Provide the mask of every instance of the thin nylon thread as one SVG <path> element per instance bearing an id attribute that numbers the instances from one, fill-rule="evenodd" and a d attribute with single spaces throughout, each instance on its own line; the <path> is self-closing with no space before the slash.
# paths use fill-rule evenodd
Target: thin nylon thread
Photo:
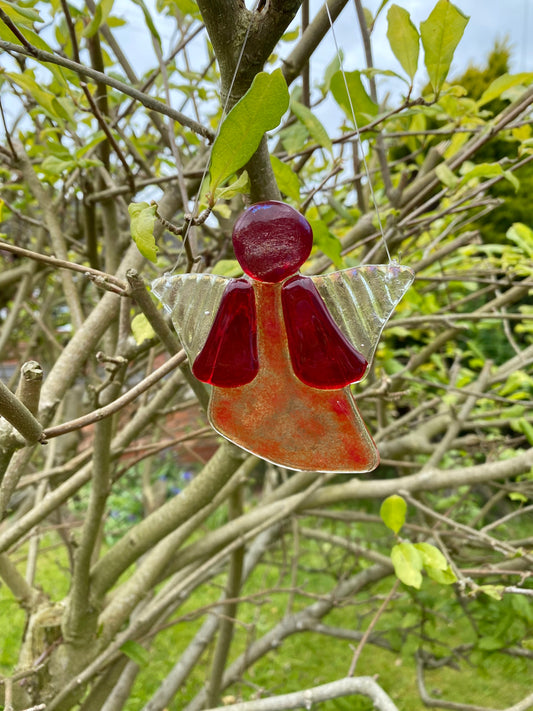
<path id="1" fill-rule="evenodd" d="M 333 23 L 328 4 L 328 0 L 325 1 L 325 6 L 329 21 L 343 79 L 355 128 L 357 142 L 361 148 L 362 160 L 370 191 L 374 209 L 377 219 L 382 240 L 389 262 L 390 263 L 393 261 L 390 254 L 385 236 L 380 214 L 367 162 L 364 150 L 363 150 L 360 132 L 345 73 L 342 58 L 336 36 Z"/>
<path id="2" fill-rule="evenodd" d="M 227 114 L 227 109 L 238 71 L 241 65 L 244 53 L 249 36 L 254 17 L 261 0 L 256 0 L 255 6 L 251 12 L 250 22 L 248 24 L 243 42 L 226 97 L 222 112 L 222 116 L 217 128 L 213 141 L 209 150 L 205 167 L 201 179 L 200 184 L 193 203 L 192 216 L 196 214 L 198 207 L 201 193 L 204 182 L 210 166 L 211 158 L 215 143 L 220 133 L 224 119 Z M 188 223 L 182 242 L 181 248 L 179 252 L 174 266 L 170 273 L 173 274 L 181 260 L 192 224 L 192 218 Z"/>

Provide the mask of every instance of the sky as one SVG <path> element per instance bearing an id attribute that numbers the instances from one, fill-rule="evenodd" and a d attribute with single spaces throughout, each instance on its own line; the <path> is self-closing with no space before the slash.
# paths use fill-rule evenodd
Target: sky
<path id="1" fill-rule="evenodd" d="M 462 39 L 456 51 L 450 75 L 459 74 L 470 64 L 483 66 L 488 55 L 496 40 L 508 38 L 512 53 L 512 71 L 533 71 L 533 45 L 530 41 L 530 35 L 533 31 L 533 0 L 455 0 L 454 4 L 470 18 Z M 363 54 L 353 1 L 348 3 L 334 26 L 338 41 L 345 54 L 344 66 L 348 70 L 364 68 Z M 401 69 L 390 48 L 386 37 L 387 25 L 387 5 L 377 20 L 372 39 L 375 65 L 379 68 L 398 70 L 401 74 Z M 437 0 L 397 0 L 397 4 L 408 11 L 415 26 L 419 28 L 420 22 L 426 20 L 435 5 Z M 334 53 L 333 41 L 326 36 L 319 53 L 327 52 L 330 59 Z M 421 55 L 419 64 L 420 68 L 416 80 L 419 85 L 425 85 L 427 79 Z M 382 0 L 364 0 L 364 4 L 374 16 Z M 312 0 L 313 9 L 318 9 L 322 3 Z"/>
<path id="2" fill-rule="evenodd" d="M 470 18 L 463 37 L 457 49 L 450 73 L 450 77 L 456 76 L 464 71 L 469 64 L 484 66 L 487 57 L 496 40 L 508 39 L 512 51 L 511 66 L 512 71 L 533 71 L 533 44 L 528 40 L 533 31 L 533 0 L 454 0 L 454 4 Z M 128 30 L 114 30 L 120 42 L 126 42 L 126 51 L 140 71 L 154 66 L 155 60 L 150 43 L 146 41 L 146 30 L 140 9 L 129 0 L 116 0 L 112 13 L 129 19 Z M 347 71 L 365 68 L 364 56 L 353 0 L 349 1 L 335 24 L 335 33 L 344 55 L 344 67 Z M 386 36 L 388 7 L 394 3 L 390 0 L 377 20 L 372 39 L 375 64 L 377 68 L 396 70 L 403 73 L 389 46 Z M 335 48 L 332 36 L 328 33 L 315 55 L 312 73 L 316 81 L 320 79 L 325 67 L 335 56 Z M 419 27 L 421 21 L 425 21 L 438 0 L 396 0 L 397 4 L 408 10 L 415 25 Z M 428 83 L 421 53 L 415 87 L 421 88 Z M 163 37 L 167 38 L 168 46 L 172 44 L 173 23 L 166 22 L 159 28 Z M 362 0 L 373 16 L 381 4 L 381 0 Z M 323 4 L 323 0 L 310 0 L 312 18 Z M 404 91 L 401 83 L 391 86 L 385 82 L 384 91 Z M 197 57 L 198 65 L 204 66 L 203 40 L 199 40 L 198 46 L 203 58 Z M 247 7 L 254 7 L 257 0 L 246 0 Z M 147 0 L 148 6 L 153 7 L 156 0 Z M 298 15 L 294 23 L 301 21 Z M 190 58 L 194 62 L 195 57 L 193 53 Z M 132 21 L 138 14 L 138 20 Z"/>
<path id="3" fill-rule="evenodd" d="M 456 51 L 450 74 L 451 77 L 460 75 L 470 63 L 483 67 L 488 55 L 496 40 L 508 39 L 512 51 L 511 66 L 512 72 L 533 71 L 533 43 L 529 39 L 533 31 L 533 0 L 454 0 L 454 4 L 470 17 L 463 37 Z M 139 74 L 157 65 L 140 7 L 130 0 L 115 0 L 112 13 L 129 21 L 124 28 L 115 28 L 114 33 L 136 70 Z M 344 55 L 344 69 L 348 71 L 365 68 L 363 49 L 353 0 L 349 0 L 335 25 L 336 36 Z M 377 21 L 372 38 L 373 42 L 374 63 L 377 68 L 397 70 L 402 75 L 402 69 L 393 55 L 386 37 L 387 25 L 387 11 L 394 0 L 389 1 Z M 311 73 L 313 81 L 319 82 L 323 75 L 324 69 L 335 56 L 335 44 L 329 31 L 314 56 Z M 408 11 L 417 28 L 428 16 L 438 0 L 395 0 Z M 392 94 L 392 101 L 405 91 L 405 85 L 398 81 L 381 80 L 379 95 L 380 100 L 386 94 Z M 166 19 L 158 27 L 167 48 L 175 44 L 175 24 Z M 196 54 L 192 47 L 190 57 L 193 68 L 205 67 L 205 46 L 203 38 L 198 38 Z M 419 63 L 419 71 L 415 80 L 415 93 L 428 83 L 421 55 Z M 373 16 L 381 4 L 381 0 L 362 0 Z M 323 4 L 323 0 L 310 0 L 312 17 Z M 145 0 L 150 9 L 155 8 L 156 0 Z M 245 0 L 249 6 L 254 6 L 257 0 Z M 289 52 L 289 47 L 284 47 L 282 56 Z M 8 64 L 0 59 L 0 67 Z M 298 15 L 294 23 L 301 21 Z"/>

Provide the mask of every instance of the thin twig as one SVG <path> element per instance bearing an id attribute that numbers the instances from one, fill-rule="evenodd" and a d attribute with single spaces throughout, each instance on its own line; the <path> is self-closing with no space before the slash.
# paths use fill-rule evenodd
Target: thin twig
<path id="1" fill-rule="evenodd" d="M 88 88 L 87 84 L 82 81 L 80 85 L 89 103 L 92 112 L 111 145 L 124 168 L 129 188 L 132 194 L 136 193 L 135 179 L 128 163 L 121 149 L 111 131 L 104 117 L 100 111 L 97 104 Z"/>
<path id="2" fill-rule="evenodd" d="M 52 54 L 48 52 L 31 46 L 22 46 L 0 39 L 0 48 L 8 52 L 31 57 L 41 62 L 59 65 L 71 70 L 81 77 L 88 77 L 104 84 L 108 85 L 140 102 L 147 108 L 158 113 L 166 115 L 200 135 L 211 141 L 215 138 L 212 131 L 189 117 L 156 99 L 132 87 L 127 84 L 85 65 L 80 64 L 70 59 Z"/>
<path id="3" fill-rule="evenodd" d="M 173 356 L 159 368 L 135 386 L 128 391 L 122 396 L 111 403 L 96 410 L 86 415 L 57 426 L 48 428 L 44 432 L 44 436 L 48 439 L 62 435 L 82 428 L 99 421 L 119 411 L 134 400 L 186 360 L 185 352 L 182 350 Z"/>
<path id="4" fill-rule="evenodd" d="M 397 578 L 387 596 L 375 614 L 370 623 L 358 645 L 354 652 L 353 656 L 347 676 L 349 677 L 353 677 L 357 663 L 362 651 L 368 640 L 375 626 L 385 610 L 396 591 L 399 585 L 399 580 Z"/>
<path id="5" fill-rule="evenodd" d="M 121 280 L 111 274 L 97 270 L 87 266 L 45 255 L 10 244 L 0 239 L 0 251 L 5 251 L 23 256 L 42 263 L 61 268 L 85 274 L 93 278 L 97 284 L 102 285 L 106 283 L 114 284 L 120 290 L 117 292 L 124 296 L 127 296 L 127 285 Z"/>

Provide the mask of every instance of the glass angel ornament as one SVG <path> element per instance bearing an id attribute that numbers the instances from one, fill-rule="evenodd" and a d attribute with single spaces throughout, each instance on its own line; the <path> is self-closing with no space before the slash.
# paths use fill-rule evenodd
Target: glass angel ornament
<path id="1" fill-rule="evenodd" d="M 312 230 L 306 219 L 292 207 L 280 202 L 270 201 L 250 206 L 236 222 L 232 236 L 236 257 L 246 276 L 234 280 L 209 274 L 166 275 L 154 281 L 151 289 L 168 311 L 198 379 L 212 386 L 207 416 L 215 430 L 229 440 L 265 460 L 290 469 L 329 472 L 364 472 L 373 470 L 379 463 L 378 451 L 363 422 L 349 386 L 364 379 L 384 325 L 414 279 L 412 270 L 398 264 L 361 266 L 317 277 L 305 277 L 298 271 L 312 250 Z"/>

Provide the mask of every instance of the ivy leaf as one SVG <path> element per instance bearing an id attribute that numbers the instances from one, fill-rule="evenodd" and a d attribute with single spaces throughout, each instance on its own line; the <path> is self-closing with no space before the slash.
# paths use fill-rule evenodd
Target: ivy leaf
<path id="1" fill-rule="evenodd" d="M 144 314 L 140 313 L 135 316 L 132 321 L 131 324 L 132 333 L 137 344 L 141 344 L 145 340 L 149 340 L 155 337 L 155 333 L 151 325 Z"/>
<path id="2" fill-rule="evenodd" d="M 293 172 L 290 166 L 273 155 L 271 155 L 270 159 L 275 178 L 280 191 L 296 202 L 299 202 L 300 198 L 300 182 L 297 174 Z"/>
<path id="3" fill-rule="evenodd" d="M 155 219 L 156 206 L 141 201 L 141 203 L 132 203 L 128 206 L 128 210 L 130 217 L 130 227 L 131 235 L 134 241 L 142 255 L 154 263 L 157 261 L 157 248 L 153 234 Z"/>
<path id="4" fill-rule="evenodd" d="M 469 18 L 448 0 L 439 0 L 426 21 L 421 23 L 420 28 L 421 36 L 425 54 L 425 64 L 433 90 L 438 95 L 448 74 L 456 47 L 462 37 Z"/>
<path id="5" fill-rule="evenodd" d="M 356 116 L 357 124 L 360 126 L 367 122 L 372 117 L 376 116 L 378 112 L 378 107 L 368 95 L 361 81 L 361 73 L 358 71 L 349 72 L 345 73 L 349 95 L 348 95 L 342 72 L 338 70 L 331 79 L 331 90 L 335 100 L 345 113 L 349 120 L 353 122 L 353 117 L 351 107 L 352 105 Z"/>
<path id="6" fill-rule="evenodd" d="M 405 542 L 396 545 L 392 548 L 391 555 L 391 560 L 397 577 L 406 585 L 420 589 L 422 581 L 421 571 L 423 566 L 423 561 L 422 556 L 413 544 Z"/>
<path id="7" fill-rule="evenodd" d="M 394 4 L 390 8 L 387 14 L 388 28 L 387 35 L 392 51 L 404 70 L 408 75 L 412 83 L 418 67 L 420 38 L 418 31 L 412 22 L 408 11 Z"/>
<path id="8" fill-rule="evenodd" d="M 332 143 L 326 130 L 322 124 L 307 106 L 293 99 L 289 102 L 291 110 L 298 119 L 307 129 L 312 139 L 318 144 L 332 153 Z"/>
<path id="9" fill-rule="evenodd" d="M 380 510 L 380 516 L 387 527 L 393 531 L 396 535 L 401 529 L 405 522 L 407 507 L 405 500 L 401 496 L 393 495 L 383 501 Z"/>
<path id="10" fill-rule="evenodd" d="M 257 74 L 250 88 L 224 119 L 219 133 L 213 145 L 210 170 L 210 184 L 212 192 L 227 178 L 247 163 L 258 147 L 264 133 L 277 127 L 289 104 L 289 95 L 286 83 L 281 70 L 277 69 L 271 74 L 263 72 Z"/>

